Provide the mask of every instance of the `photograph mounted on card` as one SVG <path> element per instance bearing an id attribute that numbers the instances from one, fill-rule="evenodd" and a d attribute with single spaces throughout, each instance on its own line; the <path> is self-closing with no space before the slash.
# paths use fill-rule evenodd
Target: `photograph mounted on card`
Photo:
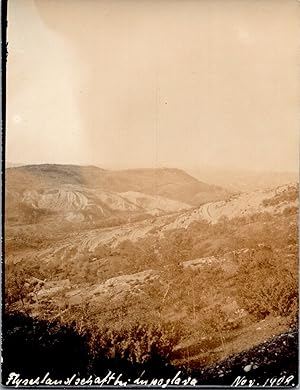
<path id="1" fill-rule="evenodd" d="M 7 5 L 7 30 L 5 164 L 5 217 L 3 293 L 3 339 L 2 384 L 9 387 L 148 387 L 261 386 L 297 387 L 298 383 L 298 200 L 299 62 L 299 2 L 270 0 L 251 1 L 191 0 L 8 0 Z"/>

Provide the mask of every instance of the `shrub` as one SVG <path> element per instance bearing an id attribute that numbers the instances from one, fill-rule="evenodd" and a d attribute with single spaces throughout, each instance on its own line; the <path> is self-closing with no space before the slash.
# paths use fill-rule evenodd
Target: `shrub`
<path id="1" fill-rule="evenodd" d="M 153 308 L 148 307 L 148 314 L 146 307 L 142 308 L 138 302 L 139 310 L 132 306 L 134 297 L 127 296 L 126 303 L 111 301 L 108 308 L 106 300 L 99 300 L 96 305 L 88 303 L 77 308 L 64 320 L 75 329 L 77 333 L 82 335 L 89 334 L 89 344 L 91 352 L 95 361 L 113 359 L 126 361 L 132 364 L 144 364 L 156 357 L 163 361 L 168 361 L 174 347 L 178 344 L 183 333 L 181 322 L 177 321 L 173 322 L 162 321 Z M 135 296 L 135 304 L 137 304 L 136 298 Z M 147 306 L 147 299 L 145 303 Z"/>
<path id="2" fill-rule="evenodd" d="M 86 337 L 78 334 L 75 330 L 68 326 L 63 325 L 57 322 L 43 321 L 39 319 L 30 317 L 26 314 L 17 312 L 12 314 L 5 314 L 3 324 L 3 379 L 5 380 L 10 372 L 15 372 L 19 373 L 23 376 L 32 377 L 44 375 L 49 371 L 54 376 L 61 377 L 59 376 L 71 375 L 75 372 L 79 372 L 85 375 L 88 362 L 88 346 Z"/>
<path id="3" fill-rule="evenodd" d="M 97 336 L 93 343 L 92 349 L 96 355 L 104 356 L 109 359 L 125 359 L 132 363 L 143 364 L 153 359 L 154 357 L 159 356 L 161 360 L 168 361 L 171 353 L 180 340 L 180 328 L 177 324 L 162 323 L 152 324 L 137 322 L 125 324 L 119 328 L 105 328 L 99 329 Z"/>
<path id="4" fill-rule="evenodd" d="M 265 317 L 270 314 L 284 316 L 290 316 L 292 320 L 297 315 L 298 305 L 297 301 L 298 291 L 298 284 L 297 275 L 294 275 L 290 270 L 286 268 L 281 260 L 270 251 L 259 251 L 254 254 L 251 260 L 240 266 L 238 281 L 238 292 L 237 299 L 243 308 L 260 319 Z"/>

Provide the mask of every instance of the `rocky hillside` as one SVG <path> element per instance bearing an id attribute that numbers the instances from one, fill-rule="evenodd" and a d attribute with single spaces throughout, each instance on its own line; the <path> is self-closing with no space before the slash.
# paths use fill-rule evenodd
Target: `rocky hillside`
<path id="1" fill-rule="evenodd" d="M 6 182 L 8 187 L 19 191 L 23 191 L 29 188 L 59 188 L 65 185 L 77 185 L 109 192 L 141 192 L 145 194 L 165 197 L 171 199 L 192 205 L 197 205 L 210 200 L 223 199 L 228 196 L 228 192 L 222 188 L 215 185 L 209 185 L 199 181 L 182 170 L 162 168 L 163 169 L 134 169 L 118 171 L 105 170 L 94 166 L 84 166 L 46 164 L 42 165 L 33 165 L 14 168 L 8 168 L 6 171 Z"/>
<path id="2" fill-rule="evenodd" d="M 72 173 L 66 182 L 64 169 L 55 167 L 51 174 L 47 165 L 45 175 L 28 173 L 35 168 L 7 170 L 6 234 L 5 241 L 5 301 L 7 314 L 29 316 L 24 338 L 31 341 L 31 322 L 42 323 L 46 328 L 55 322 L 90 341 L 83 351 L 95 360 L 84 367 L 94 374 L 102 363 L 125 362 L 134 370 L 146 363 L 158 365 L 152 361 L 169 362 L 177 370 L 181 369 L 206 383 L 231 385 L 235 375 L 249 369 L 256 379 L 265 377 L 266 355 L 276 368 L 280 365 L 280 351 L 284 351 L 288 339 L 279 335 L 291 333 L 291 327 L 297 326 L 298 299 L 298 187 L 296 183 L 259 191 L 231 195 L 228 199 L 213 201 L 197 206 L 160 195 L 142 192 L 141 184 L 149 179 L 130 183 L 126 172 L 126 186 L 118 180 L 93 187 L 86 174 L 84 184 L 77 168 L 71 168 Z M 295 365 L 291 364 L 283 375 L 295 375 Z M 20 326 L 13 325 L 13 334 L 19 337 Z M 48 340 L 46 336 L 43 355 L 47 356 Z M 12 358 L 10 369 L 17 369 Z M 178 176 L 193 181 L 187 178 L 180 170 Z M 100 224 L 101 218 L 111 225 Z M 101 180 L 107 174 L 100 170 Z M 275 349 L 266 351 L 268 345 Z M 87 169 L 90 174 L 96 168 Z"/>
<path id="3" fill-rule="evenodd" d="M 47 194 L 34 191 L 25 191 L 21 200 L 21 207 L 27 206 L 28 217 L 32 216 L 32 210 L 46 210 L 55 213 L 50 215 L 55 221 L 63 216 L 69 222 L 81 222 L 88 216 L 90 221 L 95 214 L 95 208 L 100 215 L 108 215 L 113 212 L 120 216 L 124 212 L 133 212 L 142 211 L 153 216 L 151 219 L 147 218 L 140 221 L 119 223 L 111 227 L 98 228 L 88 223 L 86 230 L 75 232 L 71 240 L 62 233 L 62 239 L 54 243 L 55 248 L 50 247 L 42 250 L 38 248 L 36 256 L 42 259 L 52 258 L 59 252 L 62 259 L 68 259 L 70 255 L 76 256 L 86 251 L 90 253 L 104 246 L 115 248 L 124 242 L 129 241 L 135 243 L 146 239 L 155 242 L 166 239 L 171 232 L 182 229 L 186 229 L 194 224 L 201 223 L 209 224 L 228 223 L 232 220 L 239 219 L 246 223 L 256 218 L 263 218 L 264 214 L 271 216 L 279 216 L 283 213 L 295 213 L 298 208 L 298 188 L 296 183 L 271 189 L 233 195 L 229 200 L 209 203 L 193 209 L 186 211 L 191 206 L 160 197 L 154 197 L 134 192 L 116 194 L 92 190 L 86 190 L 86 192 L 74 191 L 75 186 L 72 186 L 73 192 L 65 190 L 66 192 L 50 190 Z M 18 210 L 18 205 L 13 208 L 11 199 L 7 204 L 12 208 L 7 210 L 13 214 Z M 30 253 L 21 255 L 31 257 Z M 167 212 L 171 214 L 165 215 L 159 215 Z M 6 258 L 10 260 L 10 255 Z M 19 201 L 18 197 L 15 202 Z"/>
<path id="4" fill-rule="evenodd" d="M 280 213 L 286 209 L 292 207 L 297 208 L 299 203 L 298 196 L 298 183 L 292 183 L 285 185 L 269 189 L 253 191 L 232 196 L 231 198 L 224 201 L 214 202 L 210 202 L 190 212 L 186 212 L 178 217 L 171 226 L 169 224 L 167 229 L 174 228 L 185 228 L 195 221 L 204 220 L 211 223 L 217 223 L 220 219 L 229 218 L 227 219 L 248 217 L 255 214 L 268 213 L 275 214 Z"/>
<path id="5" fill-rule="evenodd" d="M 118 193 L 105 191 L 82 186 L 69 184 L 58 187 L 52 187 L 32 189 L 29 188 L 20 192 L 8 188 L 6 194 L 6 208 L 8 216 L 8 221 L 15 223 L 29 223 L 46 222 L 50 223 L 65 222 L 79 223 L 84 222 L 95 224 L 100 221 L 111 219 L 115 218 L 116 224 L 119 218 L 124 221 L 128 221 L 131 217 L 140 216 L 160 215 L 166 213 L 177 212 L 182 210 L 191 209 L 190 205 L 160 196 L 149 195 L 138 192 L 132 192 Z"/>

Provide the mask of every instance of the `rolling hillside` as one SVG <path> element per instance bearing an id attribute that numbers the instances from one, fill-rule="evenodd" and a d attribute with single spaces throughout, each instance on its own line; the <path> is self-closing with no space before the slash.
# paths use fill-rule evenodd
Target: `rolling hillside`
<path id="1" fill-rule="evenodd" d="M 55 166 L 47 165 L 7 169 L 5 260 L 5 278 L 6 310 L 9 315 L 21 314 L 50 325 L 54 320 L 91 340 L 89 356 L 111 361 L 117 356 L 124 360 L 141 364 L 158 355 L 185 372 L 199 373 L 199 367 L 209 376 L 212 369 L 215 376 L 219 376 L 218 364 L 222 363 L 222 375 L 230 375 L 234 360 L 252 348 L 254 361 L 260 366 L 263 378 L 265 361 L 257 358 L 255 346 L 276 342 L 276 351 L 284 350 L 285 346 L 280 346 L 281 334 L 293 334 L 296 325 L 298 282 L 298 184 L 294 183 L 268 189 L 237 194 L 230 194 L 202 183 L 179 170 L 105 171 L 95 167 Z M 193 207 L 194 198 L 204 193 L 210 196 L 225 194 L 227 198 L 212 200 Z M 176 196 L 179 200 L 166 196 L 172 187 Z M 11 334 L 19 334 L 21 327 L 15 325 Z M 251 360 L 243 362 L 244 366 L 252 366 Z M 278 360 L 275 354 L 272 359 L 278 367 Z M 154 188 L 161 188 L 161 194 L 154 192 Z M 10 370 L 17 369 L 12 360 Z M 295 375 L 294 365 L 290 374 Z M 28 328 L 29 339 L 32 333 Z"/>
<path id="2" fill-rule="evenodd" d="M 59 187 L 63 185 L 78 185 L 90 188 L 98 188 L 103 191 L 114 192 L 129 192 L 127 191 L 140 192 L 150 195 L 156 195 L 186 203 L 192 205 L 197 205 L 212 200 L 223 199 L 228 196 L 229 192 L 220 187 L 213 185 L 209 185 L 199 181 L 182 170 L 165 168 L 157 169 L 135 169 L 119 171 L 106 170 L 92 166 L 84 166 L 46 164 L 42 165 L 32 165 L 14 168 L 8 168 L 6 171 L 6 178 L 8 189 L 13 188 L 21 191 L 30 187 L 36 188 Z"/>

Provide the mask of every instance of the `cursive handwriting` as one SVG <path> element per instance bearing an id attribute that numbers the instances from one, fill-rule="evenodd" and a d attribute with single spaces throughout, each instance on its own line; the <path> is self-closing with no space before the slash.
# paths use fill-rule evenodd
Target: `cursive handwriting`
<path id="1" fill-rule="evenodd" d="M 47 386 L 97 386 L 101 387 L 106 385 L 120 387 L 125 387 L 132 384 L 136 386 L 157 387 L 165 388 L 169 386 L 196 386 L 197 380 L 191 377 L 185 378 L 181 377 L 181 371 L 177 372 L 175 376 L 171 378 L 161 378 L 143 379 L 145 372 L 144 372 L 137 378 L 133 379 L 129 378 L 124 378 L 122 373 L 118 374 L 109 370 L 107 375 L 103 377 L 94 376 L 92 375 L 86 378 L 82 378 L 75 374 L 72 376 L 65 379 L 51 379 L 49 371 L 44 377 L 28 378 L 22 378 L 19 373 L 12 372 L 10 373 L 6 382 L 6 386 L 12 386 L 16 388 L 21 386 L 25 387 L 46 385 Z"/>

